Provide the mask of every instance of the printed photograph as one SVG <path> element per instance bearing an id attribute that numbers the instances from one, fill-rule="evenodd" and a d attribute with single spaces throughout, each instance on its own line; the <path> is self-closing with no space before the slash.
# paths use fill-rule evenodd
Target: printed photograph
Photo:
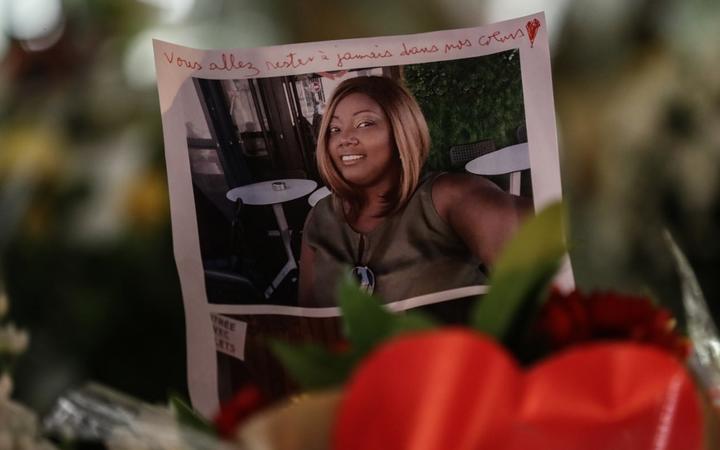
<path id="1" fill-rule="evenodd" d="M 478 57 L 417 64 L 310 73 L 278 77 L 239 79 L 192 79 L 192 93 L 184 108 L 186 136 L 207 301 L 219 305 L 268 305 L 314 307 L 336 307 L 335 285 L 350 272 L 364 289 L 388 303 L 456 290 L 461 298 L 465 288 L 484 285 L 497 254 L 524 218 L 533 213 L 532 175 L 527 138 L 519 50 L 515 49 Z"/>

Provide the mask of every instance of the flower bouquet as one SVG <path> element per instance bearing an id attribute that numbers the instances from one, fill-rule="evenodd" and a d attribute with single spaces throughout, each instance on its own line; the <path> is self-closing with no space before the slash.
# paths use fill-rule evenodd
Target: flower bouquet
<path id="1" fill-rule="evenodd" d="M 339 298 L 346 341 L 331 348 L 275 342 L 272 349 L 306 392 L 281 405 L 265 409 L 257 390 L 249 386 L 223 407 L 215 419 L 217 430 L 244 449 L 296 449 L 588 449 L 599 450 L 638 449 L 691 450 L 718 447 L 716 409 L 711 402 L 718 374 L 717 334 L 692 271 L 674 242 L 667 236 L 682 279 L 689 338 L 680 332 L 670 312 L 646 298 L 609 292 L 562 292 L 551 285 L 565 253 L 560 204 L 547 208 L 526 224 L 506 249 L 492 275 L 490 292 L 475 305 L 467 327 L 441 326 L 420 313 L 392 314 L 348 280 L 340 289 Z"/>
<path id="2" fill-rule="evenodd" d="M 420 312 L 390 313 L 376 299 L 357 288 L 351 280 L 344 281 L 338 294 L 346 340 L 333 346 L 272 342 L 272 349 L 304 391 L 280 404 L 268 405 L 256 387 L 246 386 L 221 408 L 212 422 L 206 422 L 180 401 L 173 404 L 177 420 L 162 419 L 147 420 L 148 415 L 136 412 L 114 429 L 111 448 L 222 448 L 290 450 L 295 449 L 491 449 L 694 450 L 718 448 L 717 419 L 713 398 L 719 374 L 717 334 L 692 271 L 672 239 L 668 241 L 680 268 L 689 338 L 680 333 L 670 312 L 645 298 L 611 293 L 561 292 L 551 284 L 566 252 L 562 231 L 562 208 L 557 205 L 547 208 L 529 221 L 509 244 L 492 273 L 490 293 L 476 303 L 467 326 L 442 326 Z"/>

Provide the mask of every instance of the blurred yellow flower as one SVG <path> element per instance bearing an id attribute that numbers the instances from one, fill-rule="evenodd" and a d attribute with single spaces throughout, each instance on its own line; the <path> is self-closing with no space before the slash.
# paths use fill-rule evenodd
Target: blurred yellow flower
<path id="1" fill-rule="evenodd" d="M 142 175 L 129 187 L 125 205 L 126 216 L 130 226 L 147 229 L 151 228 L 155 228 L 164 224 L 169 220 L 169 207 L 167 183 L 164 174 L 157 170 L 152 170 Z"/>
<path id="2" fill-rule="evenodd" d="M 19 355 L 26 351 L 26 350 L 29 345 L 30 336 L 26 331 L 16 328 L 12 322 L 8 324 L 0 327 L 0 354 Z"/>
<path id="3" fill-rule="evenodd" d="M 9 309 L 9 302 L 7 294 L 1 289 L 0 290 L 0 319 L 6 315 Z"/>
<path id="4" fill-rule="evenodd" d="M 65 144 L 63 136 L 51 126 L 39 123 L 32 124 L 11 124 L 0 129 L 0 136 L 3 142 L 3 150 L 0 154 L 0 181 L 8 178 L 19 173 L 37 179 L 54 177 L 63 172 L 64 160 L 62 153 Z"/>

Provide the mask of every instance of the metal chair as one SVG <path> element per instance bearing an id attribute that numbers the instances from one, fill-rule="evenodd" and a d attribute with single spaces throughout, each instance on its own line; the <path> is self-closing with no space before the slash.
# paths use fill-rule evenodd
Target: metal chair
<path id="1" fill-rule="evenodd" d="M 517 143 L 526 143 L 528 142 L 526 125 L 522 123 L 516 130 L 516 137 Z"/>
<path id="2" fill-rule="evenodd" d="M 495 145 L 493 139 L 489 139 L 473 143 L 451 146 L 449 150 L 451 166 L 454 168 L 463 167 L 468 162 L 478 157 L 495 150 Z"/>
<path id="3" fill-rule="evenodd" d="M 242 200 L 238 199 L 235 205 L 235 209 L 231 224 L 228 249 L 227 262 L 215 261 L 211 262 L 207 261 L 203 262 L 209 301 L 213 303 L 235 303 L 240 300 L 244 303 L 261 303 L 263 298 L 258 287 L 262 281 L 262 277 L 253 269 L 255 262 L 249 255 L 248 249 L 243 239 L 245 232 L 242 220 L 242 212 L 244 205 Z"/>
<path id="4" fill-rule="evenodd" d="M 322 186 L 313 192 L 308 198 L 308 202 L 311 207 L 314 207 L 318 201 L 327 196 L 331 194 L 331 191 L 326 186 Z"/>

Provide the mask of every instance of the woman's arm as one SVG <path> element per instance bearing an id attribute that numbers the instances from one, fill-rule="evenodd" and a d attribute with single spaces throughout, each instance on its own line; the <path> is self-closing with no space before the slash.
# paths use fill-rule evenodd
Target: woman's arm
<path id="1" fill-rule="evenodd" d="M 530 199 L 510 195 L 485 178 L 470 174 L 447 174 L 436 178 L 432 190 L 433 203 L 440 216 L 444 219 L 465 243 L 474 255 L 490 268 L 494 264 L 504 245 L 517 229 L 522 220 L 533 208 Z"/>

